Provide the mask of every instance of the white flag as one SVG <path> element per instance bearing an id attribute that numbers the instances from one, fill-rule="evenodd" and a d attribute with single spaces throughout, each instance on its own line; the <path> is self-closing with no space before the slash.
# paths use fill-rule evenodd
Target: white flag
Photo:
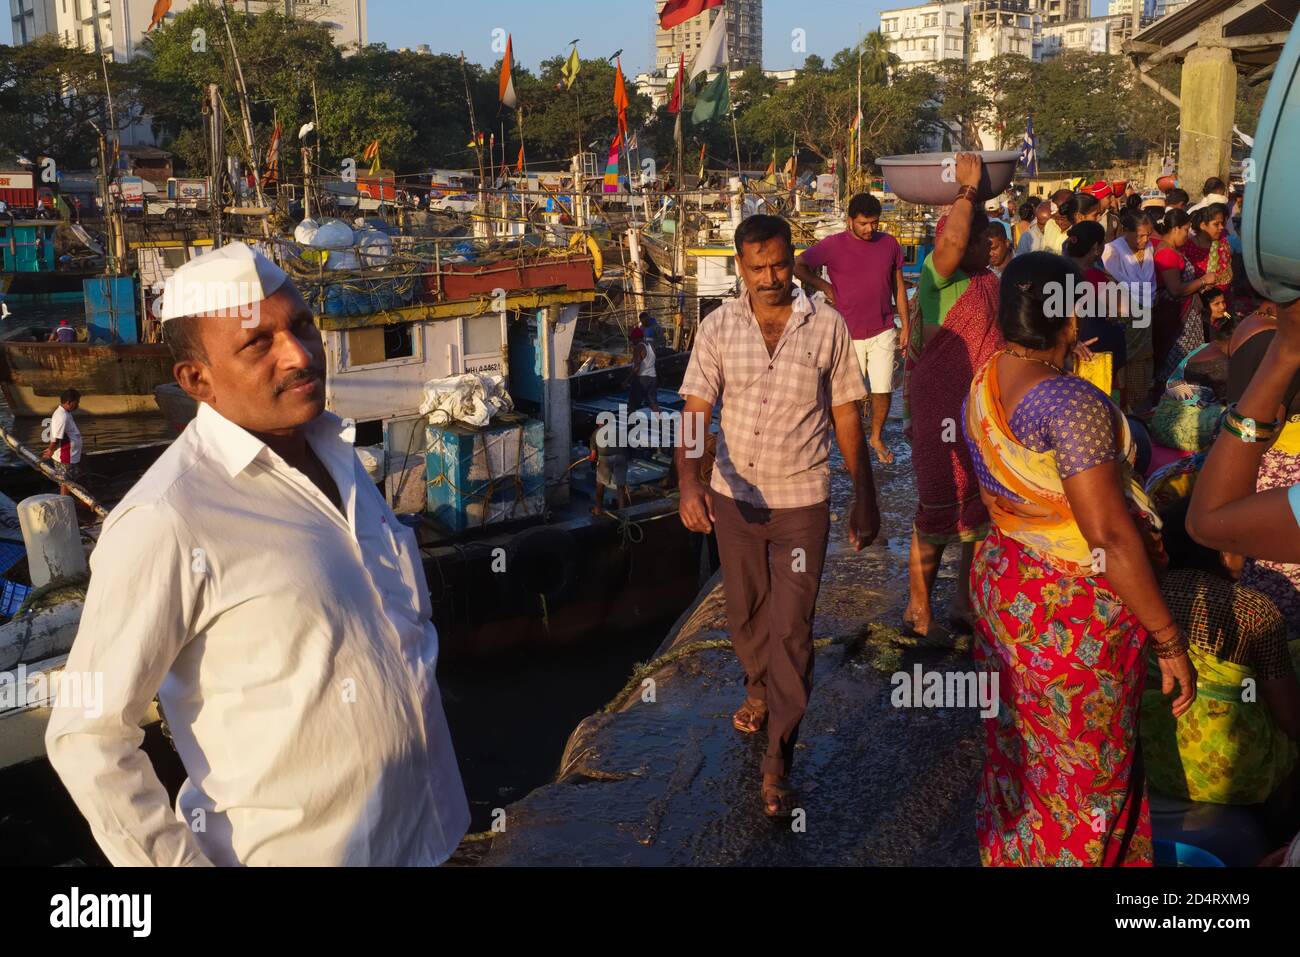
<path id="1" fill-rule="evenodd" d="M 692 80 L 700 74 L 712 70 L 729 68 L 726 8 L 720 9 L 707 36 L 691 66 L 689 76 Z"/>

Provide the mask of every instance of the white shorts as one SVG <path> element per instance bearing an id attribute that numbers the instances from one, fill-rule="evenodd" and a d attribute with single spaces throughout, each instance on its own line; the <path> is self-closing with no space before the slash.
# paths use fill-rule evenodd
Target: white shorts
<path id="1" fill-rule="evenodd" d="M 896 358 L 899 332 L 897 328 L 890 328 L 868 339 L 854 339 L 852 344 L 870 394 L 891 394 L 894 386 L 893 376 Z"/>

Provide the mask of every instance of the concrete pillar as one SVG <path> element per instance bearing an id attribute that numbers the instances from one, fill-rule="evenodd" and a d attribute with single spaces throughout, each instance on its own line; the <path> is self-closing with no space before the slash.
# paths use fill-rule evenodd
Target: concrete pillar
<path id="1" fill-rule="evenodd" d="M 1181 102 L 1179 159 L 1177 172 L 1180 184 L 1189 194 L 1194 202 L 1200 200 L 1202 187 L 1207 177 L 1216 176 L 1227 182 L 1231 156 L 1231 141 L 1237 90 L 1237 75 L 1229 48 L 1197 47 L 1187 54 L 1182 69 L 1179 97 Z"/>
<path id="2" fill-rule="evenodd" d="M 86 554 L 81 542 L 76 512 L 76 500 L 70 497 L 53 494 L 43 494 L 26 498 L 17 505 L 18 516 L 28 555 L 29 573 L 33 586 L 39 587 L 53 580 L 85 576 L 88 572 Z"/>

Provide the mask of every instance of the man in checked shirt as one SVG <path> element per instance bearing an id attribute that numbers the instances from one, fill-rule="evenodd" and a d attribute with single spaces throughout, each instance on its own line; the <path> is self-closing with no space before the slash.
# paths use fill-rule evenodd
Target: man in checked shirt
<path id="1" fill-rule="evenodd" d="M 845 321 L 830 305 L 816 306 L 793 281 L 795 261 L 790 226 L 778 217 L 757 214 L 742 221 L 735 234 L 738 267 L 746 291 L 708 315 L 700 326 L 680 392 L 685 400 L 684 417 L 708 423 L 715 403 L 723 403 L 715 464 L 708 488 L 699 476 L 699 458 L 690 458 L 685 444 L 676 449 L 682 521 L 689 530 L 706 533 L 716 528 L 732 643 L 746 674 L 747 699 L 732 718 L 737 730 L 753 734 L 768 724 L 768 747 L 762 763 L 762 803 L 768 817 L 789 816 L 798 802 L 787 780 L 800 723 L 808 705 L 813 669 L 812 624 L 829 534 L 830 442 L 832 428 L 855 488 L 849 516 L 849 542 L 857 551 L 874 541 L 880 524 L 876 494 L 858 409 L 867 392 Z"/>

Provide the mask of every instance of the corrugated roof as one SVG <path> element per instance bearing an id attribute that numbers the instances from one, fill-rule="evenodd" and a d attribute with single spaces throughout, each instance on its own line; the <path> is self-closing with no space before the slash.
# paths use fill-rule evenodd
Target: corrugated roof
<path id="1" fill-rule="evenodd" d="M 1194 0 L 1185 7 L 1156 21 L 1125 43 L 1125 49 L 1139 65 L 1151 53 L 1133 49 L 1130 44 L 1149 44 L 1163 48 L 1199 30 L 1205 22 L 1242 5 L 1241 0 Z M 1224 24 L 1223 36 L 1238 39 L 1259 35 L 1290 32 L 1300 8 L 1300 0 L 1260 0 Z M 1263 42 L 1257 47 L 1238 47 L 1233 49 L 1234 59 L 1242 69 L 1255 69 L 1277 59 L 1281 44 Z"/>

